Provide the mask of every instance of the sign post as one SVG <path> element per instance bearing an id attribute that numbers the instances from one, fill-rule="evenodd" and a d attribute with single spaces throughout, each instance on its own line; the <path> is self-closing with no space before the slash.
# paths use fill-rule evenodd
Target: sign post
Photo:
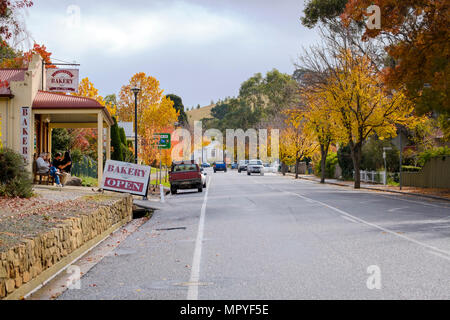
<path id="1" fill-rule="evenodd" d="M 154 134 L 155 143 L 157 146 L 159 150 L 160 156 L 160 172 L 159 176 L 160 192 L 160 196 L 161 202 L 165 202 L 164 197 L 164 188 L 162 182 L 162 151 L 160 150 L 166 149 L 166 150 L 171 148 L 171 134 L 167 133 L 158 133 Z"/>

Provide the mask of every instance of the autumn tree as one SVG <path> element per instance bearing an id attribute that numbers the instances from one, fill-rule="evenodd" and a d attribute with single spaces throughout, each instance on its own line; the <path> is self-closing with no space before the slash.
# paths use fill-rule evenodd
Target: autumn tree
<path id="1" fill-rule="evenodd" d="M 97 129 L 87 128 L 83 129 L 74 129 L 68 130 L 73 138 L 73 143 L 71 146 L 72 149 L 79 149 L 89 156 L 94 158 L 96 157 L 98 140 L 97 142 Z M 98 90 L 90 80 L 86 77 L 79 82 L 78 92 L 72 94 L 72 95 L 94 99 L 103 106 L 105 106 L 110 114 L 114 116 L 116 111 L 116 107 L 113 100 L 108 99 L 106 100 L 100 95 Z"/>
<path id="2" fill-rule="evenodd" d="M 164 132 L 172 132 L 177 121 L 179 114 L 173 106 L 175 103 L 164 95 L 157 79 L 142 72 L 136 74 L 130 79 L 129 84 L 123 86 L 119 94 L 118 110 L 117 113 L 121 121 L 127 121 L 134 122 L 135 97 L 131 90 L 132 87 L 139 87 L 141 90 L 137 96 L 138 106 L 138 133 L 141 145 L 139 149 L 140 153 L 139 157 L 144 163 L 149 164 L 159 160 L 159 153 L 154 142 L 154 134 Z M 169 156 L 165 155 L 166 162 L 170 162 Z"/>
<path id="3" fill-rule="evenodd" d="M 25 31 L 25 27 L 23 26 L 21 22 L 18 18 L 18 11 L 21 9 L 30 7 L 33 5 L 33 1 L 29 0 L 0 0 L 0 39 L 2 39 L 2 45 L 5 45 L 5 41 L 8 41 L 17 36 Z"/>
<path id="4" fill-rule="evenodd" d="M 324 90 L 328 100 L 333 101 L 329 106 L 329 111 L 337 123 L 335 133 L 339 140 L 350 145 L 355 173 L 355 188 L 360 188 L 360 168 L 363 144 L 370 136 L 375 135 L 380 139 L 395 137 L 397 130 L 396 124 L 412 126 L 416 119 L 413 115 L 414 106 L 402 91 L 390 92 L 380 85 L 380 78 L 367 56 L 357 54 L 350 51 L 342 51 L 337 57 L 337 63 Z"/>
<path id="5" fill-rule="evenodd" d="M 290 118 L 297 122 L 304 121 L 304 130 L 308 130 L 310 139 L 314 139 L 317 143 L 320 149 L 321 161 L 321 168 L 325 168 L 327 156 L 330 146 L 335 140 L 334 128 L 335 122 L 333 117 L 328 108 L 330 102 L 326 99 L 328 98 L 325 92 L 320 88 L 314 88 L 312 83 L 308 83 L 301 87 L 301 90 L 302 107 L 296 109 L 290 110 L 289 114 Z M 325 183 L 326 170 L 321 170 L 321 183 Z"/>
<path id="6" fill-rule="evenodd" d="M 450 78 L 450 66 L 449 62 L 450 48 L 449 42 L 450 36 L 450 6 L 448 0 L 426 0 L 422 1 L 412 0 L 397 1 L 393 0 L 381 0 L 376 2 L 380 9 L 381 17 L 381 28 L 366 28 L 363 39 L 383 39 L 386 43 L 385 50 L 392 59 L 391 63 L 384 71 L 384 82 L 393 89 L 404 89 L 407 96 L 415 102 L 417 112 L 423 114 L 433 111 L 440 114 L 441 126 L 448 136 L 450 133 L 446 132 L 450 124 L 449 82 Z M 342 17 L 347 24 L 353 21 L 362 22 L 367 19 L 367 8 L 374 2 L 369 0 L 352 0 L 347 3 L 345 11 Z"/>
<path id="7" fill-rule="evenodd" d="M 311 156 L 316 152 L 318 145 L 313 136 L 311 131 L 306 128 L 306 121 L 300 117 L 295 116 L 295 111 L 285 111 L 290 114 L 286 121 L 287 126 L 281 131 L 280 142 L 280 152 L 281 160 L 284 164 L 289 165 L 295 164 L 295 178 L 297 179 L 299 174 L 298 169 L 299 164 L 302 159 Z"/>
<path id="8" fill-rule="evenodd" d="M 381 11 L 381 28 L 366 28 L 363 39 L 380 38 L 388 40 L 386 51 L 394 60 L 392 65 L 385 70 L 385 77 L 389 84 L 395 88 L 404 84 L 409 97 L 422 98 L 428 102 L 416 100 L 422 104 L 418 106 L 419 111 L 427 112 L 432 110 L 439 111 L 448 111 L 450 107 L 447 96 L 450 66 L 448 59 L 450 48 L 449 44 L 450 32 L 448 27 L 450 23 L 450 6 L 447 0 L 427 0 L 423 1 L 411 0 L 402 1 L 384 0 L 376 2 Z M 347 3 L 345 12 L 342 16 L 344 22 L 349 23 L 353 21 L 363 21 L 367 19 L 367 7 L 371 5 L 373 1 L 365 0 L 352 0 Z"/>

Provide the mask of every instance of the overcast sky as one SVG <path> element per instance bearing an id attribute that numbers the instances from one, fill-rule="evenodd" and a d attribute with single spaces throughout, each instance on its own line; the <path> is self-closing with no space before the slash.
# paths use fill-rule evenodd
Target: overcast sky
<path id="1" fill-rule="evenodd" d="M 122 85 L 127 83 L 135 72 L 144 72 L 157 78 L 160 82 L 165 94 L 174 93 L 182 97 L 185 106 L 208 105 L 210 101 L 237 95 L 241 83 L 257 72 L 264 73 L 274 68 L 292 75 L 294 62 L 302 47 L 318 41 L 317 31 L 304 28 L 299 21 L 305 0 L 187 0 L 183 1 L 163 0 L 101 0 L 37 0 L 27 13 L 26 23 L 33 40 L 40 44 L 44 43 L 53 54 L 52 58 L 81 63 L 80 77 L 89 77 L 103 96 L 119 92 Z"/>

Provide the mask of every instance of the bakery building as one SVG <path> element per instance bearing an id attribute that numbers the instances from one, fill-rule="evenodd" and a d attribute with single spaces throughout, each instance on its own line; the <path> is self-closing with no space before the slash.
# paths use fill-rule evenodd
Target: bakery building
<path id="1" fill-rule="evenodd" d="M 75 91 L 73 85 L 77 86 L 78 80 L 74 81 L 74 75 L 71 70 L 53 69 L 44 68 L 42 58 L 38 55 L 34 55 L 27 69 L 0 69 L 0 104 L 1 140 L 3 147 L 9 148 L 18 152 L 24 157 L 27 167 L 31 171 L 34 157 L 40 153 L 52 151 L 52 130 L 56 128 L 97 128 L 97 138 L 104 143 L 98 143 L 98 177 L 101 182 L 103 171 L 103 154 L 108 161 L 111 155 L 110 132 L 113 121 L 107 109 L 94 99 L 79 97 L 61 93 Z"/>

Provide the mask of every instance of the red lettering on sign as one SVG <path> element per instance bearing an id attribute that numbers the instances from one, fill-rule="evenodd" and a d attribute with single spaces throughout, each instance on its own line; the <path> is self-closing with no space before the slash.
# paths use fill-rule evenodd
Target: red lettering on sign
<path id="1" fill-rule="evenodd" d="M 109 177 L 105 179 L 105 186 L 126 191 L 137 192 L 141 193 L 142 192 L 144 187 L 144 183 L 135 182 L 131 182 L 119 179 L 109 178 Z"/>

